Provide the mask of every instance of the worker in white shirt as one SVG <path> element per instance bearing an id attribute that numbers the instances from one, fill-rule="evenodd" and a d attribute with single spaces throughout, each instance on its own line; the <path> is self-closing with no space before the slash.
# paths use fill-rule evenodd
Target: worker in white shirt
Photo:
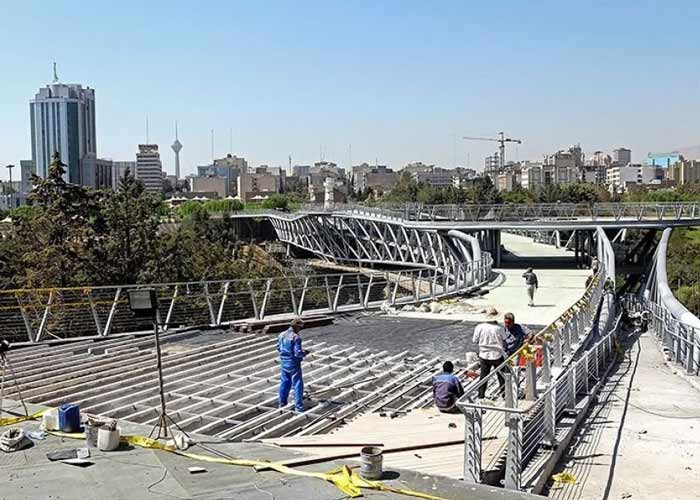
<path id="1" fill-rule="evenodd" d="M 473 343 L 478 344 L 479 348 L 480 376 L 480 381 L 488 376 L 492 369 L 502 364 L 505 360 L 505 354 L 504 343 L 507 337 L 505 329 L 498 324 L 496 320 L 492 320 L 477 325 L 474 331 L 473 338 Z M 500 370 L 497 374 L 499 385 L 499 390 L 503 395 L 504 391 L 505 379 Z M 487 383 L 480 386 L 478 391 L 479 399 L 484 399 L 487 387 Z"/>

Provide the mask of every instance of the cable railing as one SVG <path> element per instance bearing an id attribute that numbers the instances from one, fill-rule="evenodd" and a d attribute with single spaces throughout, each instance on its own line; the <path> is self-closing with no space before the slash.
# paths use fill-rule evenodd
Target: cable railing
<path id="1" fill-rule="evenodd" d="M 131 289 L 154 288 L 159 300 L 157 320 L 163 330 L 197 326 L 220 326 L 245 321 L 280 320 L 303 315 L 318 315 L 378 308 L 385 304 L 393 306 L 437 299 L 465 292 L 490 280 L 492 263 L 491 254 L 483 253 L 480 261 L 457 264 L 453 273 L 447 274 L 438 269 L 415 269 L 388 271 L 368 270 L 361 272 L 263 278 L 135 285 L 5 290 L 0 291 L 0 336 L 15 342 L 90 336 L 103 336 L 152 330 L 151 321 L 135 318 L 128 307 L 128 294 Z"/>
<path id="2" fill-rule="evenodd" d="M 578 301 L 569 308 L 554 322 L 536 334 L 534 338 L 507 359 L 486 377 L 475 381 L 465 388 L 465 394 L 458 403 L 466 418 L 464 478 L 468 481 L 502 485 L 513 490 L 532 489 L 532 471 L 537 469 L 536 465 L 551 458 L 552 454 L 547 451 L 556 448 L 563 422 L 577 414 L 581 401 L 591 393 L 592 388 L 600 381 L 602 372 L 610 365 L 618 322 L 614 322 L 614 259 L 609 254 L 613 251 L 603 232 L 598 230 L 599 245 L 598 250 L 601 266 Z M 479 393 L 485 387 L 486 398 L 480 400 Z"/>

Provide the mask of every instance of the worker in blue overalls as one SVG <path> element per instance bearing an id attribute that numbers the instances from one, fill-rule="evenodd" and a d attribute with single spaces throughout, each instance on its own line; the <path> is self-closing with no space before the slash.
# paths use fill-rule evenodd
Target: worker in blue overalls
<path id="1" fill-rule="evenodd" d="M 290 389 L 293 389 L 294 395 L 295 412 L 304 412 L 303 393 L 303 383 L 301 361 L 309 352 L 302 349 L 302 339 L 299 333 L 303 328 L 304 325 L 301 319 L 296 318 L 292 321 L 290 327 L 278 336 L 277 349 L 280 354 L 281 380 L 279 391 L 279 404 L 280 408 L 287 405 Z"/>

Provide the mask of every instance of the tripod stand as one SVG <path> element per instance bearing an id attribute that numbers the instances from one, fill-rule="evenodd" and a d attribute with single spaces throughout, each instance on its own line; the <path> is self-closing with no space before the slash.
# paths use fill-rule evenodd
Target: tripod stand
<path id="1" fill-rule="evenodd" d="M 4 401 L 5 389 L 5 382 L 8 369 L 18 395 L 19 399 L 24 410 L 25 416 L 30 416 L 21 393 L 21 390 L 14 371 L 6 354 L 6 350 L 0 353 L 0 360 L 2 367 L 2 377 L 0 385 L 0 418 L 2 415 L 2 406 Z"/>
<path id="2" fill-rule="evenodd" d="M 158 323 L 157 318 L 154 322 L 154 338 L 156 357 L 156 367 L 158 375 L 160 404 L 160 413 L 157 421 L 148 436 L 150 438 L 157 431 L 155 439 L 168 438 L 169 428 L 169 422 L 182 433 L 189 438 L 189 435 L 167 414 L 166 407 L 162 369 L 162 360 L 160 342 Z M 172 438 L 174 436 L 171 431 Z"/>

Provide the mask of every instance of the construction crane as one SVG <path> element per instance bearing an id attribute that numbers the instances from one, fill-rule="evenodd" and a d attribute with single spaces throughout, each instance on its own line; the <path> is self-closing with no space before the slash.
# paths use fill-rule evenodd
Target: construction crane
<path id="1" fill-rule="evenodd" d="M 505 142 L 512 142 L 518 144 L 522 144 L 522 140 L 505 137 L 504 132 L 499 132 L 498 138 L 471 137 L 463 137 L 464 140 L 473 140 L 484 141 L 499 142 L 499 169 L 502 170 L 505 165 Z"/>

